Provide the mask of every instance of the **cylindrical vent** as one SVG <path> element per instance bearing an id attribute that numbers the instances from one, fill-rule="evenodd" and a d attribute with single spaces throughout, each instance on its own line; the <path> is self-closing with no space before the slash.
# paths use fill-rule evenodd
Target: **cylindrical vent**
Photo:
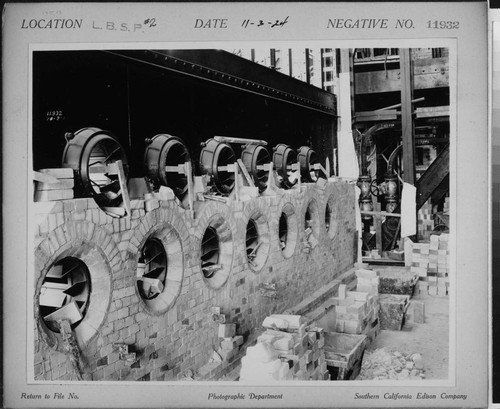
<path id="1" fill-rule="evenodd" d="M 247 224 L 246 233 L 246 244 L 247 258 L 251 263 L 255 257 L 259 241 L 259 238 L 256 224 L 254 220 L 250 219 Z"/>
<path id="2" fill-rule="evenodd" d="M 55 332 L 59 332 L 58 320 L 65 319 L 69 320 L 74 329 L 85 315 L 89 302 L 91 287 L 90 275 L 87 267 L 85 263 L 79 259 L 74 257 L 65 257 L 57 262 L 50 268 L 45 277 L 42 284 L 39 297 L 39 311 L 42 319 L 49 329 Z"/>
<path id="3" fill-rule="evenodd" d="M 265 146 L 261 145 L 250 144 L 245 146 L 242 151 L 241 158 L 245 166 L 259 190 L 261 192 L 266 189 L 269 174 L 269 170 L 265 170 L 265 165 L 270 164 L 271 160 L 269 153 Z"/>
<path id="4" fill-rule="evenodd" d="M 237 159 L 233 150 L 229 145 L 221 142 L 219 142 L 212 138 L 206 141 L 200 154 L 200 167 L 202 172 L 209 175 L 218 191 L 223 194 L 229 194 L 234 187 L 235 179 L 235 173 L 227 170 L 227 166 L 235 163 Z"/>
<path id="5" fill-rule="evenodd" d="M 327 231 L 329 230 L 330 226 L 331 218 L 332 214 L 331 209 L 329 203 L 326 204 L 325 213 L 325 227 Z"/>
<path id="6" fill-rule="evenodd" d="M 312 222 L 311 211 L 309 207 L 308 207 L 305 214 L 304 225 L 304 229 L 306 230 L 309 228 L 313 229 L 312 228 Z"/>
<path id="7" fill-rule="evenodd" d="M 286 246 L 287 242 L 288 230 L 288 225 L 287 216 L 285 213 L 281 213 L 281 215 L 279 221 L 279 234 L 280 246 L 281 250 L 284 250 Z"/>
<path id="8" fill-rule="evenodd" d="M 122 198 L 117 166 L 113 166 L 117 160 L 121 160 L 125 178 L 128 174 L 128 161 L 123 148 L 111 133 L 97 128 L 83 128 L 76 132 L 68 141 L 63 153 L 62 166 L 72 168 L 76 176 L 75 193 L 76 197 L 93 197 L 99 206 L 120 206 Z"/>
<path id="9" fill-rule="evenodd" d="M 309 147 L 303 146 L 299 148 L 297 157 L 300 164 L 300 169 L 302 180 L 307 183 L 308 182 L 316 182 L 319 174 L 319 170 L 314 170 L 314 166 L 317 162 L 318 164 L 316 152 Z"/>
<path id="10" fill-rule="evenodd" d="M 187 176 L 179 165 L 183 165 L 190 160 L 190 155 L 186 146 L 180 138 L 166 134 L 158 134 L 148 141 L 144 156 L 144 162 L 147 176 L 151 181 L 156 189 L 162 186 L 170 187 L 178 198 L 182 200 L 187 192 Z"/>
<path id="11" fill-rule="evenodd" d="M 156 238 L 148 238 L 145 243 L 138 264 L 138 279 L 137 283 L 139 292 L 142 298 L 148 300 L 156 298 L 159 294 L 163 292 L 165 285 L 167 273 L 167 257 L 164 246 L 160 240 Z"/>
<path id="12" fill-rule="evenodd" d="M 213 277 L 220 268 L 219 263 L 220 251 L 219 238 L 215 228 L 209 226 L 205 231 L 204 235 L 202 239 L 201 248 L 201 267 L 204 277 L 208 279 Z"/>
<path id="13" fill-rule="evenodd" d="M 274 166 L 277 172 L 280 179 L 280 183 L 282 188 L 288 189 L 294 186 L 297 182 L 297 178 L 293 169 L 292 168 L 293 164 L 297 163 L 297 157 L 296 153 L 290 146 L 283 144 L 279 144 L 274 148 L 273 161 Z"/>

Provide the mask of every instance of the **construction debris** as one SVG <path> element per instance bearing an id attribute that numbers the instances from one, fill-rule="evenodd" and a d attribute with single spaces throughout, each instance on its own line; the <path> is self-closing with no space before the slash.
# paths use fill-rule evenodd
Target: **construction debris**
<path id="1" fill-rule="evenodd" d="M 360 374 L 356 380 L 420 380 L 425 378 L 425 373 L 422 356 L 418 353 L 412 353 L 405 355 L 398 351 L 392 351 L 382 347 L 371 352 L 365 351 Z"/>
<path id="2" fill-rule="evenodd" d="M 247 355 L 241 359 L 242 364 L 240 376 L 241 381 L 253 381 L 272 380 L 276 381 L 297 380 L 329 380 L 330 376 L 327 367 L 324 350 L 324 332 L 322 328 L 313 328 L 306 330 L 305 318 L 297 315 L 272 315 L 264 320 L 265 325 L 268 329 L 258 337 L 256 346 L 247 348 Z M 280 328 L 280 330 L 271 328 Z"/>

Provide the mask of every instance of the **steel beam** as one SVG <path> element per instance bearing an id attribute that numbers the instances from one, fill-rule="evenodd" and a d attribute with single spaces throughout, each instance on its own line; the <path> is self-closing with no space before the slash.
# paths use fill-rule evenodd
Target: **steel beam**
<path id="1" fill-rule="evenodd" d="M 106 50 L 105 52 L 123 58 L 151 66 L 202 80 L 289 103 L 334 116 L 337 114 L 335 96 L 328 92 L 276 71 L 222 50 Z"/>
<path id="2" fill-rule="evenodd" d="M 429 198 L 433 195 L 442 197 L 447 189 L 449 188 L 449 163 L 450 149 L 448 144 L 446 147 L 431 164 L 418 181 L 416 186 L 417 188 L 417 195 L 416 200 L 417 210 L 421 208 Z"/>

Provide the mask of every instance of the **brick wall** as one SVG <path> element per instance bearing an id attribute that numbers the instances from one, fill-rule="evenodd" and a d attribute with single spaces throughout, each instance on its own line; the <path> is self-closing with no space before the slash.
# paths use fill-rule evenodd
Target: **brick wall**
<path id="1" fill-rule="evenodd" d="M 146 212 L 144 200 L 132 200 L 132 217 L 114 218 L 104 213 L 92 199 L 74 199 L 55 202 L 34 202 L 35 250 L 35 283 L 34 298 L 35 346 L 34 372 L 36 380 L 76 380 L 75 370 L 59 334 L 52 332 L 39 317 L 38 300 L 43 279 L 52 265 L 63 257 L 77 257 L 87 264 L 91 279 L 91 297 L 85 317 L 74 330 L 83 359 L 83 380 L 142 380 L 160 381 L 181 379 L 187 371 L 198 369 L 207 363 L 218 344 L 218 323 L 212 319 L 212 307 L 219 307 L 227 322 L 236 323 L 237 333 L 247 338 L 270 314 L 283 312 L 334 279 L 353 265 L 355 230 L 354 208 L 355 198 L 353 186 L 342 182 L 329 182 L 324 186 L 305 184 L 301 190 L 284 191 L 274 196 L 260 196 L 244 202 L 195 202 L 195 219 L 174 200 L 160 201 L 159 208 Z M 169 264 L 165 289 L 160 301 L 153 305 L 140 298 L 136 283 L 136 268 L 140 250 L 149 236 L 160 238 L 166 248 Z M 201 242 L 206 227 L 215 224 L 222 233 L 223 265 L 216 282 L 208 280 L 202 275 L 200 262 Z M 249 266 L 246 255 L 245 240 L 246 226 L 250 217 L 258 219 L 257 226 L 267 239 L 257 266 Z M 304 219 L 307 208 L 312 201 L 313 233 L 318 243 L 307 253 Z M 286 253 L 281 249 L 278 233 L 279 218 L 284 208 L 288 216 L 290 230 Z M 116 344 L 127 344 L 135 359 L 124 360 Z M 325 211 L 327 201 L 332 212 L 329 232 L 325 227 Z"/>

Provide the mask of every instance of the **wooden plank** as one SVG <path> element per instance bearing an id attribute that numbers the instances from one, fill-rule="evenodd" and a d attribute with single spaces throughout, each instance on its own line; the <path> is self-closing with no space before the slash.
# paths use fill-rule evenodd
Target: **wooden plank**
<path id="1" fill-rule="evenodd" d="M 58 182 L 57 178 L 46 173 L 39 172 L 35 171 L 33 171 L 33 180 L 35 181 L 50 184 L 48 183 L 54 184 Z"/>
<path id="2" fill-rule="evenodd" d="M 417 190 L 417 196 L 416 200 L 417 210 L 423 206 L 423 205 L 434 192 L 441 184 L 449 174 L 449 144 L 446 147 L 431 164 L 426 171 L 419 179 L 416 184 Z M 445 184 L 442 188 L 446 188 Z"/>
<path id="3" fill-rule="evenodd" d="M 267 142 L 263 140 L 251 139 L 233 137 L 221 136 L 213 136 L 216 141 L 228 143 L 247 144 L 254 144 L 267 146 Z"/>
<path id="4" fill-rule="evenodd" d="M 130 199 L 129 197 L 127 185 L 127 180 L 124 172 L 123 165 L 121 160 L 118 160 L 115 162 L 117 167 L 118 173 L 118 178 L 124 206 L 126 211 L 126 215 L 130 217 L 131 213 Z"/>
<path id="5" fill-rule="evenodd" d="M 38 202 L 39 201 L 52 201 L 70 199 L 74 197 L 73 189 L 59 189 L 57 190 L 44 190 L 36 191 L 34 196 L 34 200 Z"/>
<path id="6" fill-rule="evenodd" d="M 184 169 L 187 179 L 187 185 L 188 193 L 187 191 L 188 199 L 188 204 L 190 209 L 191 217 L 192 218 L 194 218 L 194 196 L 195 194 L 193 188 L 193 179 L 191 163 L 189 160 L 187 163 L 186 161 L 184 165 Z"/>
<path id="7" fill-rule="evenodd" d="M 250 187 L 256 187 L 254 182 L 244 164 L 241 159 L 237 159 L 237 162 Z"/>
<path id="8" fill-rule="evenodd" d="M 417 119 L 418 118 L 426 118 L 433 117 L 448 116 L 450 115 L 450 111 L 449 106 L 437 106 L 435 107 L 420 107 L 415 110 Z"/>
<path id="9" fill-rule="evenodd" d="M 64 179 L 69 178 L 73 178 L 74 176 L 73 169 L 71 168 L 48 168 L 46 169 L 40 169 L 39 172 L 45 174 L 47 174 L 56 178 L 62 178 Z"/>
<path id="10" fill-rule="evenodd" d="M 388 70 L 376 70 L 365 72 L 355 74 L 355 90 L 356 94 L 366 94 L 384 92 L 398 92 L 402 85 L 403 77 L 402 73 L 400 69 L 390 69 Z M 449 72 L 447 59 L 428 59 L 421 61 L 415 60 L 413 73 L 414 77 L 414 89 L 420 90 L 427 89 L 449 87 Z"/>
<path id="11" fill-rule="evenodd" d="M 413 111 L 413 76 L 412 63 L 410 53 L 410 49 L 404 48 L 399 48 L 401 75 L 401 116 L 402 134 L 404 181 L 415 186 L 415 151 L 414 134 Z"/>
<path id="12" fill-rule="evenodd" d="M 374 220 L 376 235 L 376 245 L 379 255 L 382 256 L 383 249 L 382 244 L 382 223 L 381 216 L 377 215 L 374 215 Z M 380 203 L 375 203 L 375 207 L 376 213 L 380 213 Z"/>
<path id="13" fill-rule="evenodd" d="M 44 317 L 45 320 L 51 321 L 66 320 L 73 324 L 81 320 L 82 316 L 75 302 L 73 301 L 68 304 L 54 312 Z"/>
<path id="14" fill-rule="evenodd" d="M 383 211 L 378 211 L 380 212 L 374 211 L 361 211 L 361 214 L 374 215 L 382 216 L 397 217 L 401 217 L 401 214 L 397 213 L 391 213 Z"/>
<path id="15" fill-rule="evenodd" d="M 373 111 L 357 112 L 354 118 L 356 122 L 363 122 L 392 120 L 396 120 L 400 113 L 394 109 L 394 110 L 377 111 Z"/>
<path id="16" fill-rule="evenodd" d="M 56 179 L 55 183 L 51 182 L 49 183 L 41 182 L 37 182 L 36 189 L 37 191 L 48 190 L 57 190 L 72 189 L 74 186 L 74 179 Z"/>

